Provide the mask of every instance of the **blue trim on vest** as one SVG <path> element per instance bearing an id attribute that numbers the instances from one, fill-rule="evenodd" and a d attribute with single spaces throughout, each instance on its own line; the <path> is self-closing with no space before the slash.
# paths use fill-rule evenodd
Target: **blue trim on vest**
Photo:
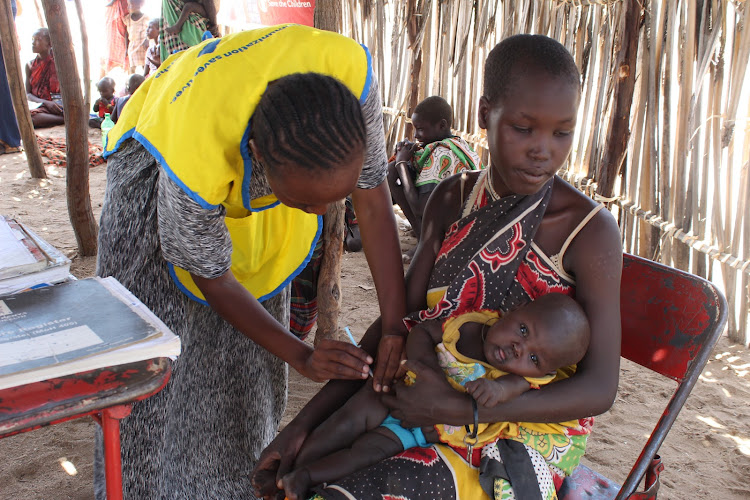
<path id="1" fill-rule="evenodd" d="M 240 145 L 241 156 L 243 159 L 243 166 L 244 170 L 243 174 L 242 191 L 242 202 L 244 207 L 251 212 L 260 212 L 277 206 L 281 203 L 278 200 L 266 206 L 259 208 L 255 208 L 251 207 L 250 188 L 250 182 L 252 178 L 253 165 L 252 160 L 252 156 L 249 145 L 249 141 L 251 130 L 251 120 L 249 120 L 247 127 L 243 135 Z"/>
<path id="2" fill-rule="evenodd" d="M 364 50 L 366 55 L 367 61 L 367 74 L 365 83 L 363 89 L 362 93 L 359 100 L 361 105 L 364 103 L 369 93 L 372 83 L 372 62 L 371 55 L 367 47 L 361 44 L 361 46 Z"/>
<path id="3" fill-rule="evenodd" d="M 292 280 L 302 272 L 310 261 L 316 245 L 322 232 L 323 222 L 323 216 L 317 215 L 318 228 L 316 234 L 311 244 L 309 253 L 297 269 L 280 285 L 276 289 L 261 297 L 256 298 L 259 302 L 263 302 L 268 299 L 273 297 L 282 291 L 286 286 L 290 284 Z M 204 305 L 209 306 L 208 302 L 198 297 L 185 287 L 179 280 L 174 270 L 174 264 L 167 262 L 170 277 L 180 291 L 186 295 L 190 299 Z"/>
<path id="4" fill-rule="evenodd" d="M 122 143 L 127 139 L 132 138 L 140 143 L 157 161 L 168 175 L 188 196 L 205 209 L 216 209 L 219 205 L 211 204 L 204 200 L 195 192 L 190 189 L 168 166 L 164 158 L 154 146 L 141 134 L 136 131 L 134 127 L 127 131 L 118 141 L 112 151 L 102 153 L 105 159 L 118 150 Z"/>
<path id="5" fill-rule="evenodd" d="M 217 204 L 212 204 L 206 201 L 197 193 L 189 188 L 169 167 L 166 161 L 159 151 L 151 144 L 145 136 L 136 131 L 134 132 L 132 137 L 136 140 L 153 156 L 168 175 L 170 179 L 174 181 L 186 194 L 203 208 L 206 209 L 214 209 L 221 205 Z"/>
<path id="6" fill-rule="evenodd" d="M 209 306 L 208 302 L 202 299 L 195 295 L 182 284 L 177 277 L 172 263 L 167 262 L 169 274 L 173 281 L 180 291 L 184 294 L 190 299 L 204 305 Z"/>
<path id="7" fill-rule="evenodd" d="M 252 176 L 253 165 L 249 145 L 249 141 L 251 129 L 252 116 L 248 123 L 240 144 L 240 150 L 244 168 L 242 187 L 242 203 L 247 210 L 253 211 L 251 207 L 250 192 L 250 183 Z"/>
<path id="8" fill-rule="evenodd" d="M 290 274 L 290 275 L 281 285 L 271 292 L 257 299 L 260 303 L 274 296 L 280 292 L 296 278 L 305 268 L 311 259 L 314 250 L 322 231 L 323 221 L 323 217 L 319 214 L 317 217 L 318 227 L 316 234 L 311 244 L 309 253 L 297 269 Z"/>
<path id="9" fill-rule="evenodd" d="M 124 134 L 117 142 L 114 147 L 110 152 L 106 150 L 108 143 L 108 135 L 107 135 L 102 156 L 105 160 L 112 154 L 117 151 L 122 143 L 123 142 L 128 139 L 131 138 L 135 130 L 135 127 L 133 127 Z"/>

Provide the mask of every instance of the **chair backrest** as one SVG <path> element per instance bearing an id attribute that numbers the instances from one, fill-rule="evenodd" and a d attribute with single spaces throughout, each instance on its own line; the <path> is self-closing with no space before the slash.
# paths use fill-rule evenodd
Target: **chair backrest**
<path id="1" fill-rule="evenodd" d="M 621 286 L 622 356 L 662 375 L 677 381 L 678 385 L 625 482 L 619 490 L 613 482 L 583 466 L 579 466 L 574 475 L 566 479 L 559 493 L 561 499 L 596 498 L 610 498 L 625 499 L 635 492 L 695 384 L 724 328 L 727 318 L 727 304 L 721 292 L 710 282 L 694 275 L 632 255 L 624 254 Z"/>
<path id="2" fill-rule="evenodd" d="M 713 284 L 701 278 L 627 253 L 624 257 L 621 291 L 622 343 L 622 356 L 652 370 L 679 382 L 685 379 L 690 369 L 701 371 L 705 362 L 695 361 L 702 353 L 708 355 L 723 329 L 727 312 L 726 305 L 723 297 Z"/>
<path id="3" fill-rule="evenodd" d="M 622 356 L 654 371 L 680 382 L 616 498 L 626 498 L 635 491 L 698 379 L 727 321 L 727 303 L 721 292 L 710 282 L 697 276 L 626 253 L 624 257 L 621 290 L 622 344 Z"/>

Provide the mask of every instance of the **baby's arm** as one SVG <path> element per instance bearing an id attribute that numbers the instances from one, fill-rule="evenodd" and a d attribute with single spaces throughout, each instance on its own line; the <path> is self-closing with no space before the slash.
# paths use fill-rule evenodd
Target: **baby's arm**
<path id="1" fill-rule="evenodd" d="M 408 334 L 406 346 L 406 353 L 407 359 L 413 360 L 417 360 L 442 373 L 435 350 L 435 346 L 442 340 L 442 327 L 440 321 L 432 320 L 414 326 Z"/>
<path id="2" fill-rule="evenodd" d="M 523 377 L 513 374 L 509 374 L 494 380 L 486 379 L 483 378 L 467 382 L 464 386 L 469 394 L 482 406 L 487 407 L 493 407 L 516 398 L 531 388 L 530 384 Z"/>

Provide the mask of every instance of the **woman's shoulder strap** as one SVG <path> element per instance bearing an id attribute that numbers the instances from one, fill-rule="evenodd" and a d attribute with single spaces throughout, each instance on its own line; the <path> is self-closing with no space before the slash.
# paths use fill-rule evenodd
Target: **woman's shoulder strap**
<path id="1" fill-rule="evenodd" d="M 604 204 L 598 204 L 591 210 L 589 212 L 581 221 L 569 235 L 563 244 L 558 255 L 558 262 L 562 263 L 565 252 L 570 244 L 577 235 L 587 224 L 600 210 L 604 208 Z"/>

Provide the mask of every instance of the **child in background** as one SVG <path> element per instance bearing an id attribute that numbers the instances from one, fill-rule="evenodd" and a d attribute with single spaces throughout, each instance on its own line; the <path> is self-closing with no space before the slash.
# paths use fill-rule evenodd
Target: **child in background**
<path id="1" fill-rule="evenodd" d="M 439 96 L 432 96 L 426 98 L 417 105 L 411 117 L 415 132 L 416 143 L 405 140 L 398 143 L 395 156 L 388 166 L 388 177 L 390 190 L 395 203 L 399 205 L 412 226 L 418 241 L 420 239 L 423 214 L 429 195 L 442 179 L 465 170 L 478 170 L 482 168 L 480 158 L 467 142 L 461 138 L 453 135 L 451 131 L 452 119 L 452 108 L 446 100 Z"/>
<path id="2" fill-rule="evenodd" d="M 160 50 L 158 41 L 160 18 L 156 18 L 149 21 L 146 33 L 148 46 L 145 56 L 145 63 L 143 76 L 146 77 L 156 72 L 161 64 Z M 152 40 L 155 43 L 151 43 Z"/>
<path id="3" fill-rule="evenodd" d="M 115 104 L 115 100 L 114 96 L 115 90 L 115 81 L 110 77 L 103 77 L 97 84 L 97 89 L 100 94 L 100 98 L 96 100 L 93 106 L 93 112 L 99 116 L 92 116 L 89 121 L 89 126 L 93 128 L 101 128 L 101 124 L 104 118 L 105 114 L 109 113 L 111 114 Z"/>
<path id="4" fill-rule="evenodd" d="M 149 40 L 146 33 L 149 25 L 149 18 L 140 11 L 143 4 L 143 0 L 128 0 L 129 13 L 123 19 L 128 35 L 128 56 L 130 67 L 130 73 L 141 72 L 145 64 L 145 57 L 146 51 L 149 45 Z"/>
<path id="5" fill-rule="evenodd" d="M 449 382 L 455 389 L 469 393 L 482 407 L 491 407 L 509 401 L 534 388 L 570 376 L 588 348 L 590 334 L 588 321 L 582 307 L 569 295 L 550 293 L 503 315 L 490 311 L 468 312 L 442 321 L 432 320 L 413 325 L 407 340 L 407 357 L 444 371 Z M 465 428 L 445 425 L 410 429 L 402 427 L 397 419 L 390 416 L 378 393 L 367 383 L 358 393 L 313 432 L 303 445 L 296 459 L 296 469 L 282 478 L 286 494 L 290 500 L 303 499 L 311 486 L 338 479 L 413 447 L 426 447 L 431 443 L 444 442 L 458 449 L 482 446 L 500 440 L 513 439 L 521 427 L 549 432 L 564 432 L 563 427 L 571 423 L 555 424 L 514 423 L 504 422 L 475 425 L 473 438 Z"/>
<path id="6" fill-rule="evenodd" d="M 122 113 L 123 108 L 137 88 L 142 84 L 145 79 L 144 76 L 136 73 L 129 76 L 126 82 L 125 88 L 126 96 L 115 98 L 115 104 L 110 117 L 114 123 L 117 123 L 119 117 Z"/>
<path id="7" fill-rule="evenodd" d="M 58 78 L 48 28 L 42 28 L 34 32 L 32 39 L 32 51 L 36 54 L 35 58 L 25 66 L 26 80 L 25 84 L 27 99 L 30 103 L 36 103 L 31 110 L 32 125 L 36 128 L 49 127 L 63 124 L 65 120 L 60 93 L 60 86 Z"/>

